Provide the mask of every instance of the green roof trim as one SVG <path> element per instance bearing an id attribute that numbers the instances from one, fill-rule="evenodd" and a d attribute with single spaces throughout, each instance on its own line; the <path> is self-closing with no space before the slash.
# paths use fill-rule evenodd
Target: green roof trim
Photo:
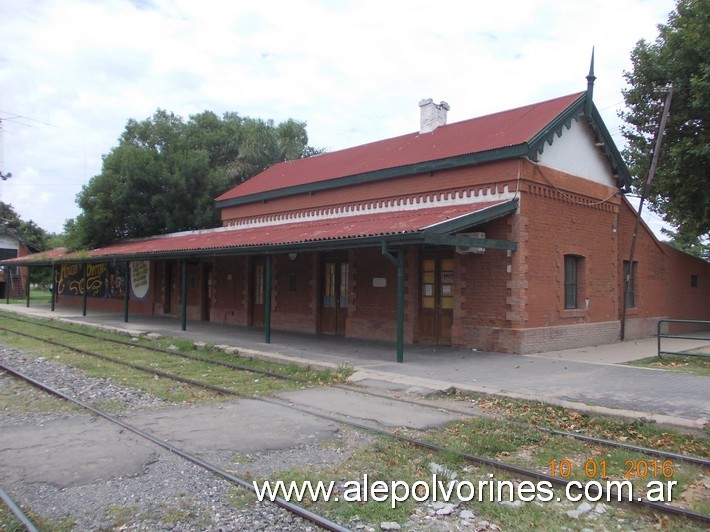
<path id="1" fill-rule="evenodd" d="M 544 128 L 525 143 L 490 150 L 378 170 L 370 172 L 339 177 L 301 185 L 292 186 L 214 202 L 219 209 L 303 194 L 315 194 L 323 191 L 412 175 L 462 167 L 515 158 L 524 157 L 537 161 L 547 145 L 552 145 L 556 137 L 561 137 L 565 129 L 571 129 L 573 120 L 578 121 L 585 115 L 596 140 L 609 161 L 620 189 L 625 192 L 631 184 L 631 175 L 617 148 L 596 107 L 588 102 L 590 92 L 580 94 L 578 98 Z M 586 111 L 591 108 L 591 116 L 586 115 Z"/>
<path id="2" fill-rule="evenodd" d="M 476 225 L 494 220 L 508 215 L 517 211 L 518 205 L 518 199 L 516 198 L 460 217 L 437 224 L 423 230 L 427 234 L 450 234 L 459 232 Z"/>
<path id="3" fill-rule="evenodd" d="M 611 166 L 620 189 L 627 191 L 631 184 L 631 174 L 602 119 L 601 115 L 594 104 L 589 105 L 588 99 L 589 93 L 585 93 L 528 142 L 528 150 L 527 157 L 533 161 L 539 160 L 539 156 L 543 153 L 546 145 L 552 146 L 555 136 L 562 137 L 563 128 L 571 129 L 572 120 L 579 121 L 581 117 L 585 116 L 595 138 L 598 147 L 602 149 Z M 587 109 L 591 109 L 591 115 L 586 115 Z"/>

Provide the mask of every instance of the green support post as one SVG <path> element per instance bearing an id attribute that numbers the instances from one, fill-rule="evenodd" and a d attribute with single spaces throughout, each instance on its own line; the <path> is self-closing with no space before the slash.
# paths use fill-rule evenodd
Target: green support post
<path id="1" fill-rule="evenodd" d="M 30 306 L 30 269 L 28 266 L 27 270 L 26 291 L 26 307 L 29 308 Z"/>
<path id="2" fill-rule="evenodd" d="M 403 249 L 400 249 L 397 254 L 397 363 L 403 363 L 404 359 L 404 287 L 404 268 L 405 264 L 404 257 L 405 254 Z"/>
<path id="3" fill-rule="evenodd" d="M 52 274 L 51 297 L 51 311 L 54 312 L 55 310 L 55 304 L 57 284 L 57 269 L 55 263 L 52 266 Z"/>
<path id="4" fill-rule="evenodd" d="M 83 263 L 83 288 L 82 311 L 82 316 L 86 317 L 87 311 L 87 302 L 88 292 L 87 288 L 88 280 L 88 267 L 87 263 Z"/>
<path id="5" fill-rule="evenodd" d="M 124 286 L 124 322 L 128 324 L 129 302 L 129 290 L 130 292 L 129 279 L 130 265 L 129 261 L 125 261 Z"/>
<path id="6" fill-rule="evenodd" d="M 186 317 L 187 305 L 187 261 L 182 259 L 182 276 L 181 289 L 182 293 L 181 310 L 182 321 L 181 326 L 181 330 L 186 332 L 187 315 Z"/>
<path id="7" fill-rule="evenodd" d="M 267 255 L 266 259 L 265 286 L 265 314 L 264 327 L 265 343 L 270 343 L 271 337 L 271 304 L 272 284 L 271 280 L 272 274 L 272 255 Z"/>

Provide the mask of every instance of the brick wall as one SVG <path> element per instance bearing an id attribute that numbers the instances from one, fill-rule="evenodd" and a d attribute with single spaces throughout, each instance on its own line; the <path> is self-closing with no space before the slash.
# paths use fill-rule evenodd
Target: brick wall
<path id="1" fill-rule="evenodd" d="M 215 260 L 214 271 L 214 280 L 212 300 L 213 304 L 210 314 L 210 321 L 216 323 L 243 325 L 247 324 L 246 302 L 244 298 L 244 279 L 248 272 L 248 265 L 245 257 L 226 257 Z"/>
<path id="2" fill-rule="evenodd" d="M 618 205 L 614 202 L 588 206 L 584 205 L 588 200 L 580 197 L 569 197 L 544 185 L 531 185 L 529 192 L 522 194 L 520 211 L 526 219 L 526 258 L 528 287 L 526 327 L 541 327 L 585 323 L 604 322 L 617 319 L 618 282 L 617 235 L 616 226 Z M 566 309 L 564 298 L 564 262 L 566 254 L 578 257 L 578 309 Z"/>
<path id="3" fill-rule="evenodd" d="M 681 252 L 668 245 L 663 244 L 669 271 L 666 282 L 667 286 L 666 296 L 667 306 L 667 314 L 675 319 L 705 320 L 710 322 L 710 266 L 708 262 Z"/>
<path id="4" fill-rule="evenodd" d="M 523 297 L 521 292 L 511 290 L 513 253 L 509 254 L 504 250 L 488 249 L 482 254 L 455 254 L 454 259 L 456 286 L 454 306 L 454 321 L 452 327 L 452 345 L 468 346 L 487 350 L 497 341 L 487 333 L 492 327 L 506 328 L 509 324 L 509 312 L 520 307 L 521 303 L 517 299 Z M 484 225 L 475 229 L 485 232 L 487 238 L 510 240 L 514 238 L 509 220 L 505 218 Z"/>
<path id="5" fill-rule="evenodd" d="M 637 264 L 637 276 L 635 286 L 635 307 L 627 309 L 626 338 L 638 338 L 657 334 L 657 322 L 662 318 L 700 320 L 710 320 L 710 263 L 679 251 L 664 243 L 657 241 L 648 227 L 642 223 L 637 240 L 634 260 Z M 623 202 L 620 215 L 620 242 L 619 246 L 620 262 L 628 261 L 635 218 L 635 209 L 627 202 Z M 706 325 L 698 328 L 707 330 Z"/>
<path id="6" fill-rule="evenodd" d="M 619 339 L 619 321 L 613 321 L 609 322 L 587 323 L 523 329 L 517 331 L 518 343 L 517 348 L 514 352 L 523 354 L 581 347 L 592 345 L 613 343 Z"/>
<path id="7" fill-rule="evenodd" d="M 273 271 L 272 300 L 272 327 L 277 329 L 315 334 L 317 330 L 317 304 L 318 300 L 317 289 L 318 266 L 317 253 L 299 253 L 293 260 L 286 254 L 274 256 L 272 266 Z"/>
<path id="8" fill-rule="evenodd" d="M 576 346 L 607 340 L 613 341 L 618 333 L 618 324 L 609 326 L 616 320 L 617 248 L 618 201 L 609 188 L 597 183 L 577 183 L 560 172 L 525 163 L 521 169 L 519 214 L 490 223 L 483 229 L 489 237 L 518 241 L 517 250 L 511 253 L 489 249 L 482 255 L 458 256 L 456 262 L 458 288 L 453 330 L 454 344 L 474 347 L 482 350 L 519 353 Z M 567 253 L 581 258 L 579 309 L 564 309 L 564 258 Z M 558 186 L 571 187 L 575 192 L 564 193 Z M 585 194 L 595 194 L 608 201 L 589 197 Z"/>
<path id="9" fill-rule="evenodd" d="M 352 278 L 350 283 L 352 304 L 349 309 L 346 327 L 346 335 L 355 338 L 395 341 L 396 337 L 397 309 L 397 267 L 385 258 L 379 249 L 363 249 L 351 253 L 351 263 L 350 267 Z M 377 284 L 382 284 L 384 279 L 385 286 L 373 286 L 373 279 L 378 279 Z"/>

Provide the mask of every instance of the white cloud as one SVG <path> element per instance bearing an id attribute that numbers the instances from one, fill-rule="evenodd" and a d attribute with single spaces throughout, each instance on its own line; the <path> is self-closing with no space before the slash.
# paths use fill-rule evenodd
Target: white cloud
<path id="1" fill-rule="evenodd" d="M 418 100 L 427 97 L 450 102 L 449 121 L 457 121 L 585 89 L 591 48 L 596 45 L 596 103 L 613 133 L 619 124 L 615 114 L 621 103 L 622 71 L 630 68 L 629 55 L 638 38 L 655 39 L 657 27 L 675 7 L 674 0 L 600 0 L 596 2 L 543 1 L 511 2 L 328 0 L 237 2 L 177 0 L 40 0 L 36 2 L 7 2 L 0 6 L 4 43 L 0 53 L 0 116 L 3 120 L 1 170 L 13 172 L 13 179 L 0 183 L 0 200 L 10 203 L 23 216 L 52 231 L 61 231 L 64 220 L 79 213 L 73 200 L 83 184 L 101 170 L 101 158 L 115 145 L 128 119 L 145 120 L 159 107 L 185 117 L 208 109 L 220 114 L 233 110 L 241 115 L 284 120 L 290 117 L 307 121 L 312 146 L 338 149 L 413 131 L 418 127 Z M 9 119 L 17 114 L 30 119 Z"/>

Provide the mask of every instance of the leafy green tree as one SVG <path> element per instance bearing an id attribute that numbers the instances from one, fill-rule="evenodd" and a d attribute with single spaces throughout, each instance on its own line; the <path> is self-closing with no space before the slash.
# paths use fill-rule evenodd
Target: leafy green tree
<path id="1" fill-rule="evenodd" d="M 623 91 L 627 111 L 619 113 L 626 123 L 622 130 L 628 144 L 624 154 L 635 177 L 635 189 L 640 190 L 647 173 L 664 98 L 663 90 L 669 85 L 673 85 L 673 97 L 658 166 L 648 196 L 652 209 L 663 215 L 666 221 L 677 227 L 684 240 L 707 237 L 710 232 L 710 178 L 707 173 L 710 160 L 710 137 L 707 129 L 710 107 L 710 0 L 677 0 L 676 10 L 670 14 L 667 24 L 658 25 L 659 34 L 654 44 L 639 40 L 631 55 L 633 70 L 624 74 L 629 87 Z"/>
<path id="2" fill-rule="evenodd" d="M 236 113 L 226 113 L 222 118 L 208 111 L 193 116 L 187 121 L 160 108 L 152 117 L 141 122 L 129 120 L 117 146 L 104 158 L 101 173 L 90 180 L 76 198 L 83 212 L 65 225 L 67 246 L 73 249 L 96 247 L 116 240 L 219 226 L 219 213 L 214 207 L 214 198 L 239 183 L 257 174 L 275 163 L 311 155 L 320 151 L 309 147 L 305 124 L 291 119 L 277 125 L 272 121 L 241 117 Z"/>
<path id="3" fill-rule="evenodd" d="M 707 261 L 710 261 L 710 244 L 707 240 L 703 241 L 700 237 L 675 232 L 664 228 L 662 231 L 672 239 L 668 243 L 675 248 Z"/>

